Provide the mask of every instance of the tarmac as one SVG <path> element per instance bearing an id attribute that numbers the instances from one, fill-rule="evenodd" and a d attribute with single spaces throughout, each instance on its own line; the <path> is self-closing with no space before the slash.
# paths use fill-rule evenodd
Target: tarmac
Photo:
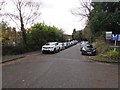
<path id="1" fill-rule="evenodd" d="M 22 54 L 16 55 L 8 55 L 2 56 L 2 61 L 0 63 L 3 63 L 15 60 L 26 57 L 32 55 L 36 55 L 41 53 L 41 51 L 33 51 L 35 52 L 30 52 Z"/>

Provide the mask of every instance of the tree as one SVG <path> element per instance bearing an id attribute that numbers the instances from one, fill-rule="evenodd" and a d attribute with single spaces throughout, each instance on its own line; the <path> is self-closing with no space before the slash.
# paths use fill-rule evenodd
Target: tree
<path id="1" fill-rule="evenodd" d="M 2 2 L 1 0 L 1 5 L 2 5 L 1 9 L 1 13 L 0 14 L 3 18 L 5 20 L 9 18 L 9 19 L 17 25 L 18 29 L 20 29 L 22 32 L 23 41 L 25 46 L 27 47 L 27 41 L 26 34 L 26 30 L 25 30 L 28 26 L 29 25 L 34 23 L 36 19 L 40 16 L 41 12 L 40 14 L 40 7 L 41 3 L 39 1 L 37 2 L 36 0 L 36 2 L 29 0 L 6 0 L 6 1 L 4 0 Z M 11 8 L 11 10 L 6 10 L 8 9 L 7 7 Z M 7 17 L 6 19 L 4 18 Z"/>
<path id="2" fill-rule="evenodd" d="M 12 28 L 8 26 L 6 22 L 2 21 L 1 23 L 0 21 L 0 26 L 1 30 L 0 35 L 1 33 L 1 41 L 3 45 L 9 45 L 7 44 L 12 45 L 16 45 L 19 41 L 19 37 L 20 39 L 19 34 L 16 30 L 15 28 Z"/>
<path id="3" fill-rule="evenodd" d="M 9 40 L 9 32 L 11 29 L 12 28 L 8 27 L 7 23 L 6 23 L 2 21 L 0 24 L 0 26 L 2 30 L 1 29 L 1 34 L 2 38 L 1 36 L 2 44 L 7 44 L 7 43 Z"/>
<path id="4" fill-rule="evenodd" d="M 106 30 L 107 31 L 112 31 L 114 33 L 120 33 L 120 18 L 119 20 L 120 16 L 120 2 L 91 2 L 93 1 L 89 2 L 83 2 L 82 0 L 83 5 L 82 3 L 82 7 L 80 7 L 76 10 L 78 11 L 74 11 L 77 12 L 73 14 L 84 17 L 87 17 L 88 21 L 86 26 L 83 32 L 83 36 L 89 40 L 92 41 L 97 38 L 105 36 L 104 35 Z M 89 1 L 91 0 L 87 0 Z"/>
<path id="5" fill-rule="evenodd" d="M 43 23 L 38 23 L 36 24 L 30 28 L 27 34 L 28 38 L 28 44 L 29 48 L 33 49 L 33 48 L 37 49 L 41 49 L 41 46 L 46 43 L 48 42 L 55 41 L 59 41 L 57 42 L 62 41 L 64 41 L 63 35 L 63 31 L 59 29 L 54 26 L 48 26 Z"/>
<path id="6" fill-rule="evenodd" d="M 91 14 L 92 8 L 93 10 L 93 4 L 92 6 L 91 0 L 85 0 L 87 1 L 81 0 L 80 1 L 80 7 L 78 7 L 74 9 L 71 10 L 72 14 L 78 16 L 80 16 L 83 20 L 85 18 L 89 18 Z"/>
<path id="7" fill-rule="evenodd" d="M 72 39 L 75 39 L 76 29 L 74 27 L 72 35 Z"/>
<path id="8" fill-rule="evenodd" d="M 93 6 L 94 5 L 91 0 L 86 0 L 85 2 L 84 0 L 80 0 L 80 6 L 78 8 L 74 9 L 71 11 L 73 15 L 78 16 L 81 18 L 82 21 L 83 19 L 86 20 L 86 27 L 85 28 L 86 28 L 89 22 L 89 20 L 92 14 L 92 11 L 93 11 Z M 90 30 L 86 30 L 86 29 L 84 29 L 84 30 L 80 31 L 80 33 L 77 33 L 77 37 L 79 37 L 79 39 L 83 40 L 82 39 L 88 39 L 88 37 L 91 38 L 91 36 L 90 35 L 92 35 L 92 34 L 87 35 L 90 32 Z M 87 33 L 84 33 L 84 32 L 87 32 Z M 75 36 L 74 34 L 73 36 Z M 85 31 L 84 30 L 85 30 Z"/>
<path id="9" fill-rule="evenodd" d="M 93 30 L 94 34 L 97 36 L 101 34 L 102 32 L 107 31 L 113 31 L 113 33 L 119 33 L 120 31 L 119 32 L 120 26 L 120 18 L 119 20 L 120 16 L 120 2 L 101 2 L 97 3 L 99 2 L 94 2 L 93 6 L 94 8 L 91 13 L 91 15 L 89 19 L 89 22 L 91 30 Z"/>

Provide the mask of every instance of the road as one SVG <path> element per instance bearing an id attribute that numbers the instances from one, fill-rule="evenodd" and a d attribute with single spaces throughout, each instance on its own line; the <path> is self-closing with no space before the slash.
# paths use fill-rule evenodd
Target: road
<path id="1" fill-rule="evenodd" d="M 64 50 L 58 53 L 54 54 L 45 54 L 39 53 L 36 55 L 31 55 L 21 59 L 14 61 L 9 62 L 2 65 L 2 66 L 3 74 L 2 72 L 3 78 L 2 82 L 3 84 L 3 88 L 118 88 L 118 65 L 116 64 L 110 64 L 106 63 L 94 62 L 88 59 L 88 56 L 84 56 L 80 54 L 79 47 L 80 49 L 79 44 Z"/>

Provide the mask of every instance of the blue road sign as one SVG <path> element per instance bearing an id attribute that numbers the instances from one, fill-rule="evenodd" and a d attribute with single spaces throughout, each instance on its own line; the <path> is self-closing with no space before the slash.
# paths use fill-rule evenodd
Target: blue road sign
<path id="1" fill-rule="evenodd" d="M 118 41 L 120 41 L 120 33 L 118 36 Z"/>
<path id="2" fill-rule="evenodd" d="M 116 40 L 116 42 L 118 38 L 118 34 L 112 34 L 112 40 Z"/>
<path id="3" fill-rule="evenodd" d="M 111 39 L 116 41 L 120 41 L 120 34 L 112 34 L 112 38 Z"/>

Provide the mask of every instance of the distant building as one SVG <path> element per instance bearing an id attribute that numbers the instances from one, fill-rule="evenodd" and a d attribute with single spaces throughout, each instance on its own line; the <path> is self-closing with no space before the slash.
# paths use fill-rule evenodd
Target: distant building
<path id="1" fill-rule="evenodd" d="M 64 34 L 65 41 L 66 40 L 71 40 L 72 39 L 72 35 Z"/>

